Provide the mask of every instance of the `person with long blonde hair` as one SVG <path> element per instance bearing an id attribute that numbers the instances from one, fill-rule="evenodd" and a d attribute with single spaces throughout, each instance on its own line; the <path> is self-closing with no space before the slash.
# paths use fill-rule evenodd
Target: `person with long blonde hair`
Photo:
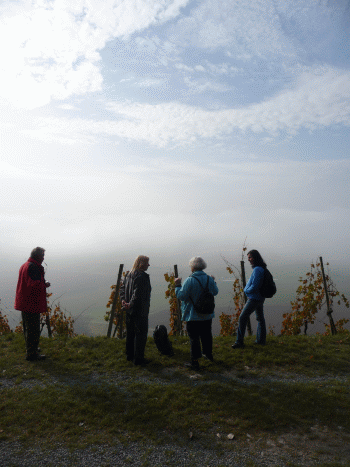
<path id="1" fill-rule="evenodd" d="M 150 278 L 146 272 L 149 266 L 149 257 L 140 255 L 135 260 L 131 271 L 127 273 L 121 285 L 120 292 L 120 296 L 123 308 L 126 310 L 126 355 L 128 361 L 133 361 L 135 365 L 144 365 L 150 362 L 144 356 L 148 333 L 148 318 L 150 306 L 151 290 Z"/>

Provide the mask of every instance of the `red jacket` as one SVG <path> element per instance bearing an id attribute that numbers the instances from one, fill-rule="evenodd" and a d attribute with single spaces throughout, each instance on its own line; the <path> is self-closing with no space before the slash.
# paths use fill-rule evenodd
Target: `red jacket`
<path id="1" fill-rule="evenodd" d="M 16 292 L 14 308 L 23 312 L 42 313 L 46 312 L 47 308 L 46 293 L 46 289 L 43 266 L 37 261 L 30 257 L 27 262 L 22 265 L 19 271 L 19 275 Z"/>

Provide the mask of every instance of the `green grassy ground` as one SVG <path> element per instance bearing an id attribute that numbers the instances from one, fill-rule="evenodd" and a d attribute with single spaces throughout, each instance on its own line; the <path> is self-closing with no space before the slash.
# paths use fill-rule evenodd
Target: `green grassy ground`
<path id="1" fill-rule="evenodd" d="M 172 339 L 175 357 L 160 356 L 151 338 L 146 346 L 146 355 L 153 361 L 143 368 L 126 361 L 124 350 L 125 342 L 103 337 L 89 338 L 82 336 L 69 339 L 41 339 L 41 349 L 49 358 L 42 362 L 27 362 L 24 358 L 23 336 L 12 334 L 0 337 L 0 440 L 45 441 L 49 445 L 58 442 L 73 446 L 118 440 L 149 439 L 158 444 L 175 438 L 180 443 L 192 433 L 205 439 L 220 433 L 234 433 L 236 438 L 251 433 L 268 433 L 270 437 L 289 430 L 308 433 L 314 425 L 326 426 L 330 429 L 341 429 L 344 436 L 350 438 L 350 377 L 350 338 L 345 336 L 315 337 L 269 337 L 266 347 L 253 345 L 253 338 L 247 338 L 245 349 L 231 350 L 232 338 L 214 338 L 214 363 L 202 359 L 199 373 L 184 368 L 184 362 L 189 360 L 189 342 L 187 338 Z"/>

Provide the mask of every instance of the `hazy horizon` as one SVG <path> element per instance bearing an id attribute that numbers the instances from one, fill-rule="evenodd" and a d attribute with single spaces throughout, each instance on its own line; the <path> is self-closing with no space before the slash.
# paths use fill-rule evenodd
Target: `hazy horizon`
<path id="1" fill-rule="evenodd" d="M 66 258 L 51 258 L 48 250 L 45 259 L 46 278 L 52 283 L 49 290 L 52 294 L 51 301 L 59 302 L 68 315 L 76 319 L 75 328 L 76 332 L 91 335 L 106 335 L 108 325 L 103 319 L 111 290 L 110 286 L 116 283 L 120 263 L 113 258 L 103 255 L 76 260 L 73 255 Z M 270 258 L 264 255 L 269 268 L 273 274 L 277 285 L 278 292 L 275 297 L 266 300 L 265 309 L 267 325 L 275 325 L 275 330 L 279 333 L 283 313 L 291 310 L 290 301 L 294 299 L 296 290 L 299 284 L 298 279 L 308 271 L 312 261 L 316 261 L 318 257 L 301 259 L 294 263 L 291 259 L 283 264 L 279 263 L 276 258 Z M 191 274 L 187 263 L 191 256 L 186 261 L 182 260 L 184 254 L 162 258 L 168 261 L 163 261 L 150 253 L 150 266 L 149 271 L 152 287 L 152 296 L 150 314 L 150 333 L 156 324 L 165 324 L 169 328 L 169 306 L 165 296 L 167 285 L 164 279 L 164 273 L 173 271 L 174 264 L 178 265 L 179 275 L 184 278 Z M 228 313 L 233 306 L 232 299 L 232 277 L 226 270 L 226 265 L 221 256 L 240 267 L 241 253 L 237 247 L 237 252 L 230 257 L 228 252 L 218 255 L 214 253 L 203 255 L 208 263 L 207 273 L 215 275 L 220 290 L 216 300 L 216 317 L 214 321 L 214 331 L 218 332 L 219 326 L 218 317 L 221 312 Z M 2 281 L 1 300 L 0 306 L 8 317 L 10 326 L 13 330 L 20 320 L 20 314 L 12 310 L 19 268 L 21 264 L 16 254 L 16 260 L 12 259 L 6 263 L 7 277 Z M 350 280 L 349 267 L 343 262 L 338 261 L 338 265 L 323 255 L 324 263 L 330 262 L 330 274 L 339 291 L 350 298 Z M 349 311 L 343 307 L 334 306 L 334 320 L 349 316 Z M 309 333 L 324 330 L 322 325 L 309 326 Z M 129 270 L 133 262 L 130 255 L 125 261 L 124 270 Z M 324 309 L 316 319 L 329 323 Z M 245 261 L 245 267 L 247 280 L 251 273 L 251 266 Z M 255 323 L 254 316 L 251 321 Z"/>

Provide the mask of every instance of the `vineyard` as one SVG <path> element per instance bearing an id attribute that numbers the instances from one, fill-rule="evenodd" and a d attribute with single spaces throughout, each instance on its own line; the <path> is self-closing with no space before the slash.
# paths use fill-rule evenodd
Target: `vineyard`
<path id="1" fill-rule="evenodd" d="M 280 335 L 307 335 L 308 326 L 313 324 L 322 310 L 326 310 L 329 323 L 325 323 L 323 335 L 346 333 L 350 332 L 345 326 L 350 320 L 344 316 L 334 322 L 332 314 L 336 307 L 342 306 L 349 309 L 349 299 L 337 289 L 329 272 L 324 271 L 323 262 L 321 256 L 317 262 L 311 263 L 310 268 L 303 277 L 299 277 L 294 299 L 290 303 L 290 311 L 283 314 Z M 242 257 L 239 268 L 223 258 L 226 264 L 226 271 L 233 277 L 232 294 L 233 309 L 228 313 L 223 311 L 219 316 L 221 337 L 234 336 L 237 331 L 239 318 L 247 299 L 244 293 L 244 288 L 246 283 L 245 268 L 245 253 L 247 249 L 244 245 L 242 252 Z M 119 296 L 119 290 L 120 284 L 127 271 L 123 271 L 123 265 L 120 265 L 116 284 L 111 286 L 111 293 L 107 302 L 104 320 L 109 323 L 107 336 L 122 339 L 126 336 L 125 314 Z M 62 309 L 60 303 L 50 302 L 52 294 L 47 293 L 47 312 L 41 316 L 41 330 L 46 326 L 49 337 L 61 335 L 71 337 L 75 336 L 74 327 L 74 319 Z M 165 285 L 165 297 L 168 302 L 170 335 L 175 336 L 185 336 L 186 332 L 181 317 L 181 305 L 175 294 L 174 280 L 178 275 L 176 264 L 173 271 L 164 274 Z M 14 330 L 10 328 L 7 317 L 0 308 L 0 335 L 13 332 L 18 333 L 23 333 L 22 321 Z M 248 335 L 252 335 L 250 320 L 247 327 Z M 267 331 L 271 335 L 275 335 L 274 326 Z M 325 263 L 328 268 L 329 263 Z"/>
<path id="2" fill-rule="evenodd" d="M 334 322 L 332 315 L 334 308 L 342 304 L 348 309 L 350 305 L 346 296 L 338 291 L 329 273 L 325 273 L 321 256 L 316 264 L 311 263 L 310 269 L 304 276 L 299 278 L 300 285 L 297 287 L 295 299 L 291 302 L 291 311 L 283 315 L 281 335 L 290 335 L 307 334 L 308 325 L 314 323 L 317 315 L 325 306 L 327 310 L 327 315 L 329 319 L 329 324 L 325 324 L 325 329 L 323 335 L 342 333 L 350 333 L 344 326 L 350 321 L 346 317 Z M 227 272 L 233 276 L 232 298 L 233 304 L 233 313 L 229 314 L 222 312 L 219 317 L 220 321 L 220 335 L 224 337 L 236 335 L 239 318 L 247 299 L 244 293 L 244 288 L 246 284 L 245 267 L 245 253 L 248 248 L 244 245 L 242 251 L 242 257 L 239 268 L 225 260 Z M 169 313 L 170 335 L 177 336 L 182 336 L 186 334 L 181 317 L 181 304 L 175 294 L 175 279 L 178 275 L 176 264 L 173 272 L 163 274 L 167 285 L 165 296 L 169 304 Z M 113 315 L 113 323 L 115 327 L 114 335 L 119 329 L 119 338 L 125 334 L 125 317 L 120 302 L 115 300 L 115 290 L 119 287 L 118 283 L 112 287 L 112 293 L 107 305 L 108 310 L 105 316 L 105 320 L 110 322 L 111 328 L 111 315 Z M 251 325 L 248 321 L 248 335 L 252 335 Z M 269 335 L 275 335 L 273 327 L 269 329 Z"/>

